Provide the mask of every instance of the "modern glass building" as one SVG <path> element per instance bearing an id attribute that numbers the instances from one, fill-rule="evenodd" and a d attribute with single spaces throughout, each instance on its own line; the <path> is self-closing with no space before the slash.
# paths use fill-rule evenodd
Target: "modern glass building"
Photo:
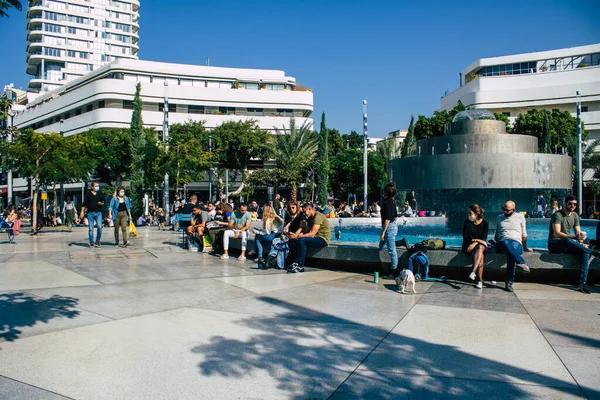
<path id="1" fill-rule="evenodd" d="M 140 4 L 138 0 L 30 0 L 27 15 L 27 73 L 32 76 L 27 89 L 30 92 L 43 92 L 50 91 L 104 65 L 117 59 L 137 59 L 138 50 L 139 10 Z"/>

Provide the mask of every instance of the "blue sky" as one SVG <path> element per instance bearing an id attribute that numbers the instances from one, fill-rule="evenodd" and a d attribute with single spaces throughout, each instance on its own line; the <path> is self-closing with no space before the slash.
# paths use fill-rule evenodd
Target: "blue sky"
<path id="1" fill-rule="evenodd" d="M 367 98 L 369 105 L 369 136 L 382 137 L 394 130 L 407 127 L 411 114 L 430 114 L 439 107 L 440 96 L 457 88 L 459 71 L 478 58 L 570 47 L 600 42 L 600 28 L 596 22 L 600 11 L 600 0 L 569 1 L 522 1 L 502 2 L 481 0 L 477 2 L 459 1 L 359 1 L 344 0 L 266 1 L 141 0 L 140 59 L 204 65 L 208 56 L 213 66 L 280 69 L 314 91 L 315 126 L 319 124 L 321 112 L 326 111 L 327 125 L 345 133 L 361 129 L 362 100 Z M 27 87 L 28 78 L 25 72 L 25 13 L 11 10 L 9 19 L 0 19 L 0 84 L 15 83 L 16 87 Z"/>

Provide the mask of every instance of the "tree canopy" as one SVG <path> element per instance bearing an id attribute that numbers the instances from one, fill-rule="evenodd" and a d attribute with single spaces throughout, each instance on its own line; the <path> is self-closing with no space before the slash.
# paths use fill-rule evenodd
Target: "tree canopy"
<path id="1" fill-rule="evenodd" d="M 20 1 L 18 0 L 0 0 L 0 18 L 5 17 L 9 17 L 8 13 L 6 11 L 10 9 L 10 8 L 14 8 L 18 10 L 18 11 L 22 11 L 22 5 Z"/>

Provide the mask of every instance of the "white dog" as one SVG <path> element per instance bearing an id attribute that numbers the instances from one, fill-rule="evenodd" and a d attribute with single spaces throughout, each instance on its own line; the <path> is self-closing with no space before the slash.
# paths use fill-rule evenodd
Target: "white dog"
<path id="1" fill-rule="evenodd" d="M 411 284 L 413 293 L 416 293 L 415 286 L 415 278 L 413 272 L 407 269 L 403 269 L 400 273 L 398 277 L 396 278 L 396 282 L 398 290 L 400 290 L 401 293 L 405 293 L 405 290 L 409 284 Z"/>

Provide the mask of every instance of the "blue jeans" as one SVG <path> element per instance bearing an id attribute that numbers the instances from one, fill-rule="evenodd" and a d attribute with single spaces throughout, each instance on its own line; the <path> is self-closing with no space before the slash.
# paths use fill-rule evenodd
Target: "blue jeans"
<path id="1" fill-rule="evenodd" d="M 505 280 L 505 282 L 513 283 L 515 276 L 515 263 L 522 264 L 526 264 L 522 256 L 523 250 L 521 242 L 514 240 L 510 239 L 506 239 L 497 242 L 496 247 L 497 252 L 500 253 L 505 254 L 507 258 L 507 270 Z"/>
<path id="2" fill-rule="evenodd" d="M 394 221 L 389 224 L 385 234 L 384 241 L 380 241 L 379 245 L 379 249 L 382 250 L 384 246 L 387 246 L 388 253 L 391 259 L 391 270 L 396 270 L 398 267 L 398 258 L 396 249 L 395 240 L 397 235 L 398 229 L 397 225 L 395 221 Z"/>
<path id="3" fill-rule="evenodd" d="M 89 243 L 94 245 L 94 222 L 97 228 L 96 242 L 100 242 L 102 234 L 102 212 L 88 212 L 87 216 L 88 220 L 89 230 Z"/>
<path id="4" fill-rule="evenodd" d="M 562 238 L 559 240 L 548 241 L 548 249 L 550 253 L 565 253 L 579 255 L 580 269 L 580 284 L 585 284 L 587 281 L 589 266 L 589 256 L 593 253 L 593 249 L 585 247 L 577 241 L 571 238 Z"/>
<path id="5" fill-rule="evenodd" d="M 257 253 L 258 258 L 259 257 L 263 257 L 263 245 L 270 245 L 275 237 L 277 235 L 274 233 L 273 233 L 265 235 L 261 234 L 256 234 L 254 238 L 254 249 Z"/>
<path id="6" fill-rule="evenodd" d="M 291 239 L 288 243 L 291 253 L 293 257 L 293 261 L 297 263 L 303 267 L 305 262 L 307 247 L 320 248 L 327 246 L 327 242 L 322 238 L 318 237 L 314 237 L 310 238 Z"/>

